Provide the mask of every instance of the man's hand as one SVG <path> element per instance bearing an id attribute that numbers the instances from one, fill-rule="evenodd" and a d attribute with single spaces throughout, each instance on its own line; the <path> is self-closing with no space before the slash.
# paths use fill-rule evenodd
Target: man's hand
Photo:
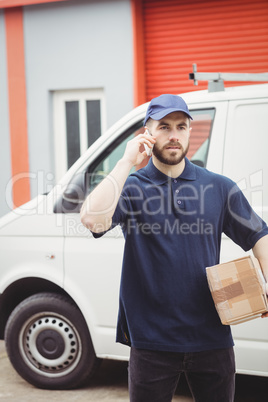
<path id="1" fill-rule="evenodd" d="M 143 162 L 143 161 L 147 156 L 147 154 L 145 150 L 141 152 L 141 146 L 145 144 L 150 148 L 152 148 L 155 143 L 156 142 L 155 137 L 146 135 L 147 134 L 140 134 L 128 142 L 122 159 L 127 160 L 134 166 L 138 165 Z"/>

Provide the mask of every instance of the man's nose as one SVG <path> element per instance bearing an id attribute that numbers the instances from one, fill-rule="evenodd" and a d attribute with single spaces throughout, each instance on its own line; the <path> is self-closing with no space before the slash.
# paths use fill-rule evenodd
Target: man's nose
<path id="1" fill-rule="evenodd" d="M 171 141 L 175 142 L 179 141 L 179 136 L 177 131 L 175 130 L 171 130 L 169 134 L 169 141 Z"/>

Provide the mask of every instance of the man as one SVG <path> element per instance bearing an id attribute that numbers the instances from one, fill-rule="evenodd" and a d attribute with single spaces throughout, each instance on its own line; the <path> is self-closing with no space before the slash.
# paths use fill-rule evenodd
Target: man
<path id="1" fill-rule="evenodd" d="M 117 341 L 130 346 L 129 379 L 130 401 L 135 402 L 171 402 L 181 372 L 184 372 L 195 400 L 201 402 L 232 402 L 234 397 L 234 383 L 235 367 L 232 338 L 229 326 L 222 325 L 216 311 L 207 283 L 205 268 L 219 263 L 221 235 L 225 233 L 245 250 L 253 249 L 268 279 L 268 227 L 252 210 L 242 193 L 230 179 L 213 173 L 192 164 L 186 157 L 189 145 L 191 116 L 184 100 L 178 96 L 166 94 L 153 99 L 149 105 L 144 124 L 151 135 L 141 134 L 128 142 L 124 155 L 113 170 L 87 198 L 82 208 L 81 215 L 82 223 L 98 237 L 119 223 L 122 227 L 125 238 L 125 247 L 121 283 L 117 336 Z M 141 163 L 146 156 L 143 145 L 153 149 L 152 157 L 146 167 L 129 176 L 130 169 Z"/>

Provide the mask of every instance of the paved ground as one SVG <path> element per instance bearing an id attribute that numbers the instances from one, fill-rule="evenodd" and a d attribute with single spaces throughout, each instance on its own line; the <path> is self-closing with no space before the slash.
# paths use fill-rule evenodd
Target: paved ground
<path id="1" fill-rule="evenodd" d="M 0 401 L 7 402 L 34 402 L 60 401 L 67 402 L 71 401 L 86 402 L 97 402 L 101 401 L 114 402 L 128 402 L 127 375 L 127 363 L 116 361 L 103 361 L 98 371 L 88 386 L 82 389 L 67 391 L 54 391 L 37 389 L 26 382 L 15 372 L 8 359 L 5 349 L 4 342 L 0 340 Z M 185 383 L 183 381 L 180 393 L 174 397 L 174 402 L 192 402 L 189 391 Z"/>
<path id="2" fill-rule="evenodd" d="M 4 342 L 0 340 L 0 401 L 7 402 L 35 402 L 60 401 L 67 402 L 71 401 L 86 402 L 97 402 L 101 401 L 114 402 L 128 402 L 127 377 L 127 363 L 115 361 L 103 361 L 98 371 L 92 380 L 89 386 L 79 390 L 63 391 L 40 390 L 32 386 L 23 380 L 15 371 L 9 362 L 5 349 Z M 236 397 L 234 402 L 268 402 L 268 378 L 243 376 L 237 376 Z M 173 402 L 193 402 L 192 398 L 185 380 L 182 378 L 175 396 Z"/>

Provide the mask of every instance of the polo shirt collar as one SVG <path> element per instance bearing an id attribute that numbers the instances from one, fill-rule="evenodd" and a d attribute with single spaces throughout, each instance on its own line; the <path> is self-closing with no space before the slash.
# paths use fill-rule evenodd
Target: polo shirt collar
<path id="1" fill-rule="evenodd" d="M 152 157 L 145 168 L 148 176 L 155 184 L 162 184 L 170 180 L 170 177 L 166 175 L 160 171 L 156 168 L 152 161 Z M 179 177 L 179 179 L 190 180 L 196 180 L 196 172 L 195 165 L 191 163 L 188 159 L 189 158 L 185 158 L 185 167 L 183 171 Z"/>

